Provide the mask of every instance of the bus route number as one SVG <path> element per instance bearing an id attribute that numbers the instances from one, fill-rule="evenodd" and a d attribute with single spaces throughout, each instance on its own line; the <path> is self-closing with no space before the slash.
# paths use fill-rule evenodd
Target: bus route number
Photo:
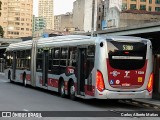
<path id="1" fill-rule="evenodd" d="M 133 50 L 133 45 L 123 45 L 123 50 Z"/>

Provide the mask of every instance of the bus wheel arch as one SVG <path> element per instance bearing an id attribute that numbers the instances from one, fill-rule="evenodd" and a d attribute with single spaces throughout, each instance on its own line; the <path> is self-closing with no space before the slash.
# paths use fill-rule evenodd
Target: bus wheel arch
<path id="1" fill-rule="evenodd" d="M 73 79 L 69 79 L 68 86 L 68 94 L 71 100 L 76 100 L 75 91 L 75 87 Z"/>
<path id="2" fill-rule="evenodd" d="M 58 86 L 58 92 L 59 92 L 61 97 L 65 97 L 65 85 L 64 80 L 61 76 L 59 79 Z"/>
<path id="3" fill-rule="evenodd" d="M 26 88 L 27 87 L 27 83 L 26 76 L 26 72 L 24 72 L 23 75 L 23 84 Z"/>

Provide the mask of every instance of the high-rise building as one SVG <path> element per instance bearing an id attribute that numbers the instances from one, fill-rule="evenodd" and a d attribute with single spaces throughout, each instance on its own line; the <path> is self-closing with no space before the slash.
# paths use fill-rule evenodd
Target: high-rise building
<path id="1" fill-rule="evenodd" d="M 76 0 L 73 5 L 73 24 L 76 29 L 76 30 L 88 32 L 91 32 L 92 28 L 94 31 L 101 30 L 102 17 L 104 9 L 103 11 L 103 9 L 104 5 L 103 7 L 103 0 Z"/>
<path id="2" fill-rule="evenodd" d="M 122 9 L 125 10 L 143 10 L 155 12 L 160 12 L 160 0 L 123 0 Z"/>
<path id="3" fill-rule="evenodd" d="M 74 0 L 73 7 L 73 24 L 75 28 L 79 31 L 84 31 L 84 17 L 85 11 L 84 13 L 85 5 L 85 0 L 76 0 L 75 2 Z"/>
<path id="4" fill-rule="evenodd" d="M 3 28 L 4 32 L 4 38 L 18 38 L 23 37 L 32 36 L 32 26 L 33 6 L 33 0 L 1 0 L 2 3 L 1 8 L 0 24 Z"/>
<path id="5" fill-rule="evenodd" d="M 51 30 L 55 29 L 54 28 L 54 19 L 53 6 L 54 8 L 53 4 L 53 0 L 39 0 L 38 15 L 39 17 L 43 17 L 46 23 L 46 29 Z"/>
<path id="6" fill-rule="evenodd" d="M 103 15 L 104 8 L 103 10 L 104 5 L 103 0 L 85 0 L 85 8 L 84 23 L 84 31 L 87 32 L 91 32 L 92 28 L 94 31 L 101 30 L 102 30 L 101 26 L 103 17 L 102 15 Z"/>
<path id="7" fill-rule="evenodd" d="M 39 37 L 43 36 L 45 27 L 45 23 L 46 24 L 43 17 L 37 17 L 33 16 L 33 20 L 32 24 L 33 28 L 32 29 L 33 31 L 32 36 L 35 37 Z"/>

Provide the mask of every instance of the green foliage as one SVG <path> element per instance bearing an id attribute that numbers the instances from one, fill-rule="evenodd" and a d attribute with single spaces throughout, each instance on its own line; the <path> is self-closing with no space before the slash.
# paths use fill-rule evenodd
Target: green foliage
<path id="1" fill-rule="evenodd" d="M 0 25 L 0 37 L 2 37 L 3 39 L 4 32 L 2 27 Z"/>

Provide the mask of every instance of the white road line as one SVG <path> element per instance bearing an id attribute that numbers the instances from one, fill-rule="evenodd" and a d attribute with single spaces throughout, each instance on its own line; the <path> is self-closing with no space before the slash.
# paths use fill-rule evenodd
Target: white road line
<path id="1" fill-rule="evenodd" d="M 23 110 L 23 111 L 27 111 L 28 112 L 30 110 L 24 109 Z"/>
<path id="2" fill-rule="evenodd" d="M 0 80 L 0 82 L 8 82 L 10 81 Z"/>

